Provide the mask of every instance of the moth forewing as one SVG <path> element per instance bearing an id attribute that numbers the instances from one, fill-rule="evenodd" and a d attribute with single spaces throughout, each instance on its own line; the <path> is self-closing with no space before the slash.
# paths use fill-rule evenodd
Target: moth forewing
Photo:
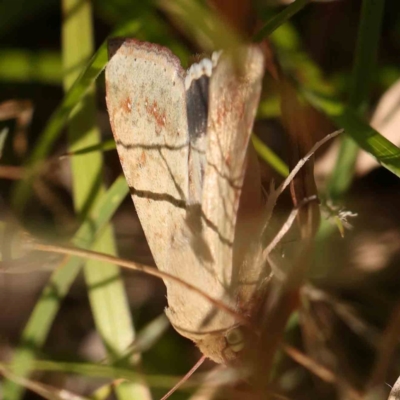
<path id="1" fill-rule="evenodd" d="M 259 47 L 249 47 L 238 49 L 234 58 L 232 54 L 222 54 L 211 75 L 209 87 L 209 96 L 206 157 L 201 207 L 202 229 L 201 234 L 211 256 L 211 262 L 207 262 L 203 256 L 203 265 L 212 272 L 214 279 L 211 286 L 207 287 L 214 297 L 220 299 L 238 311 L 249 313 L 251 297 L 261 280 L 256 280 L 265 274 L 259 270 L 264 267 L 260 264 L 261 246 L 260 236 L 251 238 L 257 244 L 246 249 L 242 246 L 245 252 L 251 248 L 254 254 L 234 258 L 236 223 L 242 187 L 246 171 L 247 149 L 259 100 L 264 69 L 264 57 Z M 202 321 L 202 332 L 210 332 L 201 338 L 197 337 L 197 343 L 201 350 L 215 360 L 230 361 L 236 357 L 236 349 L 232 350 L 227 342 L 227 336 L 236 325 L 235 319 L 223 311 L 214 309 Z M 259 193 L 261 197 L 261 185 L 258 181 Z"/>
<path id="2" fill-rule="evenodd" d="M 124 173 L 141 223 L 157 266 L 161 270 L 177 276 L 184 280 L 200 286 L 199 282 L 207 282 L 197 256 L 190 244 L 190 238 L 187 232 L 186 213 L 188 194 L 188 166 L 189 140 L 184 83 L 185 71 L 181 68 L 179 60 L 167 49 L 159 46 L 130 39 L 116 39 L 110 41 L 110 60 L 106 69 L 107 104 L 111 125 Z M 165 281 L 167 288 L 169 315 L 182 315 L 180 328 L 186 332 L 195 332 L 199 329 L 196 324 L 211 306 L 195 293 L 183 290 L 181 286 L 171 281 Z"/>
<path id="3" fill-rule="evenodd" d="M 249 285 L 241 285 L 246 281 L 255 281 L 252 272 L 257 271 L 256 275 L 260 274 L 260 265 L 243 265 L 244 256 L 235 263 L 233 257 L 234 250 L 237 244 L 235 235 L 240 236 L 240 232 L 237 232 L 237 218 L 248 157 L 248 146 L 261 91 L 264 68 L 264 55 L 258 46 L 249 46 L 238 50 L 233 54 L 222 55 L 210 81 L 210 99 L 207 135 L 208 145 L 206 153 L 207 163 L 204 182 L 202 208 L 205 218 L 209 222 L 207 231 L 208 239 L 212 253 L 215 259 L 215 273 L 224 288 L 235 301 L 243 304 L 242 295 L 246 292 L 250 293 Z M 261 197 L 261 182 L 257 181 L 259 192 L 254 194 Z M 261 244 L 258 236 L 252 240 Z M 259 258 L 254 253 L 250 258 Z M 244 223 L 239 226 L 244 228 Z"/>
<path id="4" fill-rule="evenodd" d="M 233 254 L 236 220 L 246 164 L 246 151 L 260 94 L 264 65 L 263 54 L 257 46 L 240 49 L 240 69 L 235 64 L 237 59 L 228 54 L 219 59 L 206 85 L 208 101 L 207 110 L 199 113 L 193 123 L 185 80 L 186 74 L 176 57 L 168 50 L 159 46 L 128 39 L 110 41 L 110 60 L 106 70 L 107 105 L 121 163 L 146 237 L 158 268 L 207 291 L 211 295 L 241 312 L 241 294 L 249 289 L 241 287 L 242 278 L 248 275 L 241 265 L 234 265 Z M 217 362 L 225 362 L 234 356 L 227 353 L 227 333 L 237 324 L 234 316 L 216 308 L 202 296 L 170 280 L 166 280 L 168 304 L 167 315 L 176 330 L 196 342 L 205 355 Z M 193 126 L 200 127 L 200 135 L 193 135 Z"/>

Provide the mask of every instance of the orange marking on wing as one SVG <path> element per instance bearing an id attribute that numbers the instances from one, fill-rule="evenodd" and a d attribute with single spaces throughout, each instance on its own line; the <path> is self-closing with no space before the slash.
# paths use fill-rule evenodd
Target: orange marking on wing
<path id="1" fill-rule="evenodd" d="M 131 111 L 132 105 L 131 101 L 129 97 L 128 97 L 124 99 L 121 104 L 121 107 L 125 113 L 129 113 Z"/>
<path id="2" fill-rule="evenodd" d="M 164 129 L 166 122 L 166 115 L 165 111 L 161 110 L 160 109 L 157 102 L 154 100 L 152 104 L 149 104 L 149 103 L 146 98 L 146 102 L 145 105 L 147 113 L 152 116 L 155 121 L 156 125 L 156 134 L 160 134 L 163 127 Z"/>
<path id="3" fill-rule="evenodd" d="M 140 159 L 139 161 L 141 166 L 144 166 L 146 162 L 146 152 L 143 150 L 141 154 Z"/>

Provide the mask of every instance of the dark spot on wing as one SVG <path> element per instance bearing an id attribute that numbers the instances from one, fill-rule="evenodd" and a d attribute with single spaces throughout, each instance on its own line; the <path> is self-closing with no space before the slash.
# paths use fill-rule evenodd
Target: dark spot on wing
<path id="1" fill-rule="evenodd" d="M 202 135 L 206 133 L 208 114 L 209 92 L 209 76 L 204 75 L 197 79 L 193 79 L 190 86 L 186 92 L 186 99 L 188 123 L 189 133 L 191 141 L 194 141 Z"/>

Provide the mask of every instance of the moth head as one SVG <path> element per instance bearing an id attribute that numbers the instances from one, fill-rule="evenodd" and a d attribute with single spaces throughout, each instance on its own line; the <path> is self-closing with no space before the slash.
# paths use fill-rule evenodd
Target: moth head
<path id="1" fill-rule="evenodd" d="M 238 325 L 223 331 L 199 334 L 191 338 L 196 344 L 200 351 L 207 357 L 217 363 L 221 364 L 232 365 L 234 366 L 240 364 L 246 350 L 248 339 L 248 334 L 243 327 Z"/>

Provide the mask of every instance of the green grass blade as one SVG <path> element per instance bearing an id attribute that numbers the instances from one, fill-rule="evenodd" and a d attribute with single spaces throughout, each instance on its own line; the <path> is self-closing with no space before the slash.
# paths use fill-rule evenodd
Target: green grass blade
<path id="1" fill-rule="evenodd" d="M 81 258 L 71 257 L 51 275 L 36 304 L 22 333 L 19 347 L 17 349 L 12 363 L 14 372 L 19 376 L 26 376 L 30 369 L 37 352 L 44 343 L 60 307 L 62 301 L 79 272 L 82 262 Z M 94 206 L 89 216 L 76 233 L 72 241 L 76 246 L 90 248 L 109 221 L 129 191 L 124 177 L 120 176 Z M 4 385 L 4 397 L 11 400 L 19 398 L 24 389 L 7 381 Z"/>
<path id="2" fill-rule="evenodd" d="M 170 326 L 170 323 L 165 313 L 163 313 L 153 320 L 144 327 L 138 333 L 134 342 L 127 348 L 125 353 L 118 362 L 118 364 L 125 359 L 130 359 L 134 354 L 141 353 L 150 349 L 154 345 Z"/>
<path id="3" fill-rule="evenodd" d="M 122 367 L 90 363 L 58 362 L 46 360 L 35 360 L 30 365 L 31 370 L 39 371 L 60 372 L 65 373 L 78 374 L 86 377 L 90 377 L 112 379 L 125 379 L 134 382 L 140 380 L 141 376 L 139 373 L 131 369 Z M 146 379 L 154 387 L 169 389 L 177 383 L 182 378 L 160 375 L 146 375 Z M 13 366 L 0 363 L 0 367 L 9 368 Z M 18 365 L 20 368 L 24 366 Z M 138 400 L 142 400 L 139 397 Z M 198 385 L 199 382 L 196 380 Z"/>
<path id="4" fill-rule="evenodd" d="M 312 105 L 326 115 L 340 128 L 344 128 L 347 135 L 360 147 L 371 154 L 383 166 L 399 177 L 400 175 L 400 150 L 378 132 L 371 127 L 349 106 L 347 106 L 338 100 L 332 85 L 323 80 L 323 73 L 315 63 L 302 51 L 300 38 L 294 29 L 291 29 L 290 24 L 286 24 L 274 32 L 271 38 L 279 53 L 280 59 L 284 61 L 286 72 L 293 77 L 300 77 L 296 72 L 299 67 L 308 73 L 301 73 L 301 81 L 297 81 L 298 88 Z M 345 156 L 343 162 L 348 162 Z M 311 74 L 307 72 L 313 71 Z M 341 181 L 344 182 L 346 178 Z"/>
<path id="5" fill-rule="evenodd" d="M 254 41 L 259 42 L 266 38 L 268 36 L 302 9 L 311 1 L 309 0 L 296 0 L 282 11 L 267 22 L 254 36 Z"/>
<path id="6" fill-rule="evenodd" d="M 376 69 L 376 56 L 378 51 L 385 0 L 363 0 L 357 43 L 351 88 L 349 100 L 349 106 L 362 115 L 366 105 L 371 85 Z M 341 197 L 347 190 L 351 184 L 358 152 L 358 145 L 362 139 L 358 140 L 354 137 L 343 136 L 335 168 L 328 184 L 328 191 L 331 198 L 335 200 Z M 374 141 L 378 148 L 383 144 L 378 141 Z"/>
<path id="7" fill-rule="evenodd" d="M 260 156 L 261 157 L 281 175 L 284 177 L 287 177 L 289 173 L 289 170 L 286 164 L 270 149 L 255 135 L 253 133 L 252 138 L 252 142 L 255 149 Z"/>
<path id="8" fill-rule="evenodd" d="M 114 139 L 109 139 L 111 140 L 104 141 L 98 144 L 92 145 L 91 146 L 83 147 L 73 151 L 69 151 L 69 152 L 59 157 L 61 158 L 72 157 L 82 155 L 89 154 L 93 152 L 101 152 L 103 153 L 107 151 L 114 150 L 116 149 L 116 147 Z"/>
<path id="9" fill-rule="evenodd" d="M 135 333 L 126 295 L 118 266 L 90 260 L 85 263 L 84 272 L 92 312 L 97 330 L 111 360 L 118 359 L 135 339 Z M 74 67 L 86 62 L 93 50 L 92 9 L 90 3 L 79 0 L 63 0 L 63 49 L 64 71 L 71 71 L 64 78 L 64 85 L 67 90 L 77 78 Z M 73 195 L 75 210 L 81 218 L 85 218 L 89 209 L 104 192 L 104 186 L 101 182 L 103 174 L 102 161 L 102 154 L 98 152 L 94 152 L 70 159 L 73 176 Z M 96 108 L 95 89 L 93 84 L 78 106 L 78 111 L 74 114 L 69 123 L 68 129 L 69 151 L 73 152 L 79 148 L 97 145 L 101 143 L 101 136 L 96 124 Z M 123 383 L 115 387 L 115 391 L 119 400 L 140 399 L 150 398 L 150 394 L 144 383 Z M 116 254 L 116 248 L 112 227 L 108 226 L 92 248 L 97 251 L 109 254 Z"/>
<path id="10" fill-rule="evenodd" d="M 338 126 L 345 129 L 345 132 L 363 149 L 375 157 L 380 164 L 396 175 L 400 177 L 400 149 L 398 148 L 374 129 L 359 116 L 357 112 L 337 100 L 323 96 L 314 92 L 304 90 L 303 93 L 313 106 L 322 111 Z"/>
<path id="11" fill-rule="evenodd" d="M 257 112 L 257 119 L 275 118 L 279 118 L 281 114 L 280 107 L 280 100 L 278 96 L 274 95 L 275 96 L 271 96 L 266 99 L 262 99 L 259 105 Z"/>
<path id="12" fill-rule="evenodd" d="M 24 180 L 17 183 L 13 192 L 12 201 L 14 208 L 17 212 L 22 212 L 29 198 L 32 180 L 37 170 L 35 166 L 47 156 L 53 144 L 57 138 L 61 130 L 65 125 L 74 108 L 82 98 L 99 75 L 103 70 L 108 60 L 107 47 L 107 40 L 105 40 L 80 74 L 68 91 L 60 104 L 51 116 L 39 137 L 35 148 L 25 166 L 27 173 Z M 118 36 L 135 35 L 141 27 L 141 23 L 137 20 L 133 20 L 125 23 L 119 28 L 114 31 L 110 36 Z"/>
<path id="13" fill-rule="evenodd" d="M 357 41 L 351 90 L 349 100 L 350 107 L 356 110 L 363 108 L 367 102 L 374 74 L 376 73 L 376 59 L 379 47 L 385 0 L 378 1 L 372 0 L 363 0 L 360 23 Z"/>

